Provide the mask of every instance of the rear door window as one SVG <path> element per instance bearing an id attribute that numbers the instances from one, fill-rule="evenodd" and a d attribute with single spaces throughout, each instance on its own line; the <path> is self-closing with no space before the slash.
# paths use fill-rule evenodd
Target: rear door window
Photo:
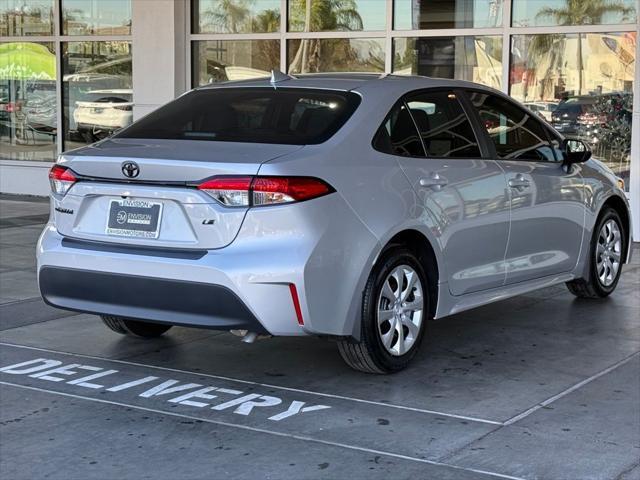
<path id="1" fill-rule="evenodd" d="M 281 88 L 260 88 L 215 88 L 195 90 L 158 109 L 119 133 L 115 138 L 206 140 L 213 141 L 288 144 L 299 145 L 322 143 L 334 135 L 353 113 L 361 101 L 356 93 L 307 89 Z"/>
<path id="2" fill-rule="evenodd" d="M 472 127 L 469 120 L 457 98 L 456 93 L 445 91 L 436 91 L 416 94 L 408 98 L 407 103 L 410 112 L 418 128 L 428 157 L 463 158 L 480 158 L 482 155 Z"/>
<path id="3" fill-rule="evenodd" d="M 379 129 L 373 141 L 373 145 L 376 150 L 393 155 L 413 157 L 424 157 L 425 153 L 414 122 L 407 108 L 404 103 L 398 103 L 391 111 Z"/>

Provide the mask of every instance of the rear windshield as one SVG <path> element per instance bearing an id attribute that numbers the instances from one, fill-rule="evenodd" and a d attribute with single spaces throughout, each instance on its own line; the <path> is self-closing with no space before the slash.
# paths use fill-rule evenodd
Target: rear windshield
<path id="1" fill-rule="evenodd" d="M 118 138 L 200 140 L 211 141 L 267 143 L 301 145 L 321 143 L 331 137 L 346 121 L 358 106 L 360 98 L 357 94 L 313 89 L 275 88 L 222 88 L 195 90 L 156 110 L 117 134 Z"/>

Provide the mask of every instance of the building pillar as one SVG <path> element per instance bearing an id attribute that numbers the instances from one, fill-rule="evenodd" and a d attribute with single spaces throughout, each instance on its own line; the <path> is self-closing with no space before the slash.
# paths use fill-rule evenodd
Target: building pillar
<path id="1" fill-rule="evenodd" d="M 186 0 L 132 0 L 133 80 L 134 119 L 137 119 L 180 95 L 187 89 L 186 52 L 186 30 L 188 22 L 186 16 Z"/>

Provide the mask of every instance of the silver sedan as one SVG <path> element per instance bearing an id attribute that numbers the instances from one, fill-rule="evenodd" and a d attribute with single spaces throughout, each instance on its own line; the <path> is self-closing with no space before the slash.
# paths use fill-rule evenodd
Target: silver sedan
<path id="1" fill-rule="evenodd" d="M 52 190 L 51 217 L 37 245 L 39 283 L 43 299 L 57 307 L 101 315 L 105 324 L 118 333 L 154 338 L 175 325 L 231 330 L 250 343 L 258 336 L 319 336 L 336 339 L 342 357 L 351 367 L 365 372 L 388 373 L 402 369 L 411 361 L 424 337 L 426 321 L 563 282 L 578 297 L 601 298 L 613 292 L 630 254 L 630 214 L 621 179 L 592 157 L 583 142 L 563 138 L 544 120 L 500 92 L 472 83 L 431 78 L 342 74 L 290 77 L 275 71 L 271 78 L 218 84 L 195 89 L 151 113 L 109 139 L 63 154 L 50 172 Z"/>

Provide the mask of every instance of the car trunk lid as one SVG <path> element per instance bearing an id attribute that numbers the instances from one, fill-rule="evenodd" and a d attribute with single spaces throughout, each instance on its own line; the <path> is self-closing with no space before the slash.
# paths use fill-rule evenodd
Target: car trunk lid
<path id="1" fill-rule="evenodd" d="M 196 187 L 203 179 L 223 175 L 256 175 L 262 163 L 298 151 L 302 146 L 211 142 L 183 140 L 157 140 L 111 139 L 64 155 L 59 163 L 73 171 L 79 179 L 64 197 L 55 201 L 54 216 L 58 231 L 64 236 L 93 241 L 171 248 L 212 249 L 223 248 L 233 241 L 242 224 L 247 207 L 225 207 Z M 135 164 L 135 178 L 128 177 L 126 169 Z"/>

